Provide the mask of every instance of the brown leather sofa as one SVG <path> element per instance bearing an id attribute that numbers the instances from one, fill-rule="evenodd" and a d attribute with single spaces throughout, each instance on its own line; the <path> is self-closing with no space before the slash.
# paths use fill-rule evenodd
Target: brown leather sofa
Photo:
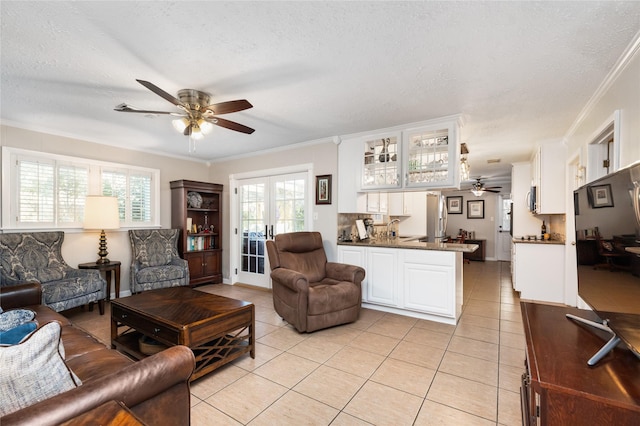
<path id="1" fill-rule="evenodd" d="M 150 425 L 168 424 L 173 425 L 190 425 L 190 398 L 189 379 L 195 366 L 195 360 L 192 351 L 185 346 L 174 346 L 141 361 L 135 362 L 115 350 L 109 349 L 89 334 L 74 326 L 68 319 L 49 308 L 41 304 L 42 297 L 40 284 L 34 283 L 0 288 L 0 306 L 5 310 L 15 308 L 27 308 L 36 312 L 36 318 L 41 325 L 55 319 L 62 324 L 61 338 L 66 352 L 65 364 L 83 381 L 81 386 L 0 418 L 0 425 L 52 425 L 62 423 L 112 400 L 121 402 L 144 423 Z"/>
<path id="2" fill-rule="evenodd" d="M 273 302 L 276 312 L 300 332 L 309 332 L 333 326 L 356 321 L 360 312 L 362 296 L 361 283 L 365 276 L 365 271 L 361 267 L 327 261 L 320 232 L 295 232 L 276 235 L 274 240 L 267 241 L 267 248 L 271 270 Z"/>

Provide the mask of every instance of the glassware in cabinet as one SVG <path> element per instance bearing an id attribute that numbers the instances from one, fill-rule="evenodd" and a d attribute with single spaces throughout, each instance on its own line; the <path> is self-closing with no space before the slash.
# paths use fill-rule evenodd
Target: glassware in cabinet
<path id="1" fill-rule="evenodd" d="M 455 129 L 450 125 L 443 125 L 407 130 L 404 134 L 405 151 L 406 155 L 405 162 L 405 187 L 439 188 L 454 187 L 459 186 L 458 166 L 459 156 L 457 152 L 458 146 Z"/>
<path id="2" fill-rule="evenodd" d="M 364 149 L 363 164 L 362 188 L 394 188 L 401 187 L 400 172 L 399 166 L 400 164 L 400 134 L 390 134 L 388 135 L 366 137 L 363 144 Z"/>

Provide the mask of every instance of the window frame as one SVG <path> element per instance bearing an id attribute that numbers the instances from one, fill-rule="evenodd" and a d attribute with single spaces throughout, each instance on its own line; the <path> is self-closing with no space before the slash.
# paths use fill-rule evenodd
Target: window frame
<path id="1" fill-rule="evenodd" d="M 126 180 L 125 219 L 120 222 L 121 228 L 154 228 L 160 226 L 160 170 L 123 164 L 30 150 L 11 147 L 2 147 L 2 206 L 1 229 L 14 231 L 27 230 L 66 229 L 64 230 L 82 229 L 82 223 L 59 223 L 58 212 L 58 203 L 54 202 L 54 222 L 18 223 L 18 187 L 17 183 L 18 162 L 22 160 L 32 160 L 52 163 L 54 167 L 54 196 L 57 202 L 57 175 L 58 166 L 75 166 L 89 169 L 87 187 L 87 195 L 102 195 L 102 171 L 112 172 L 116 171 L 126 174 Z M 132 206 L 130 180 L 131 176 L 147 176 L 151 179 L 150 186 L 150 220 L 145 222 L 133 222 L 132 217 Z"/>

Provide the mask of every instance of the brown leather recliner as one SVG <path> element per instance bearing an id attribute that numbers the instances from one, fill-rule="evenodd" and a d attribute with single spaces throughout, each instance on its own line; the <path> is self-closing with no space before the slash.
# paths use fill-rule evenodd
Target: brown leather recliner
<path id="1" fill-rule="evenodd" d="M 296 232 L 276 235 L 274 240 L 267 241 L 267 248 L 271 270 L 273 299 L 276 312 L 300 332 L 309 332 L 357 320 L 361 305 L 361 283 L 365 276 L 364 269 L 356 266 L 331 262 L 327 262 L 320 232 Z"/>

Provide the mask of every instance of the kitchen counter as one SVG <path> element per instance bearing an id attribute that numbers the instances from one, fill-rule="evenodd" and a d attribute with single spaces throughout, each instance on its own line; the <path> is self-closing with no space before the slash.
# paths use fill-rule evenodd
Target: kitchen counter
<path id="1" fill-rule="evenodd" d="M 566 244 L 564 240 L 543 240 L 539 239 L 535 240 L 531 239 L 532 240 L 517 238 L 513 238 L 513 243 L 524 244 L 533 244 L 562 245 Z"/>
<path id="2" fill-rule="evenodd" d="M 390 239 L 369 239 L 357 241 L 337 241 L 338 245 L 360 246 L 369 247 L 379 247 L 405 249 L 427 250 L 444 251 L 470 253 L 478 249 L 478 244 L 441 243 L 419 242 L 421 241 L 411 238 L 392 238 Z"/>

